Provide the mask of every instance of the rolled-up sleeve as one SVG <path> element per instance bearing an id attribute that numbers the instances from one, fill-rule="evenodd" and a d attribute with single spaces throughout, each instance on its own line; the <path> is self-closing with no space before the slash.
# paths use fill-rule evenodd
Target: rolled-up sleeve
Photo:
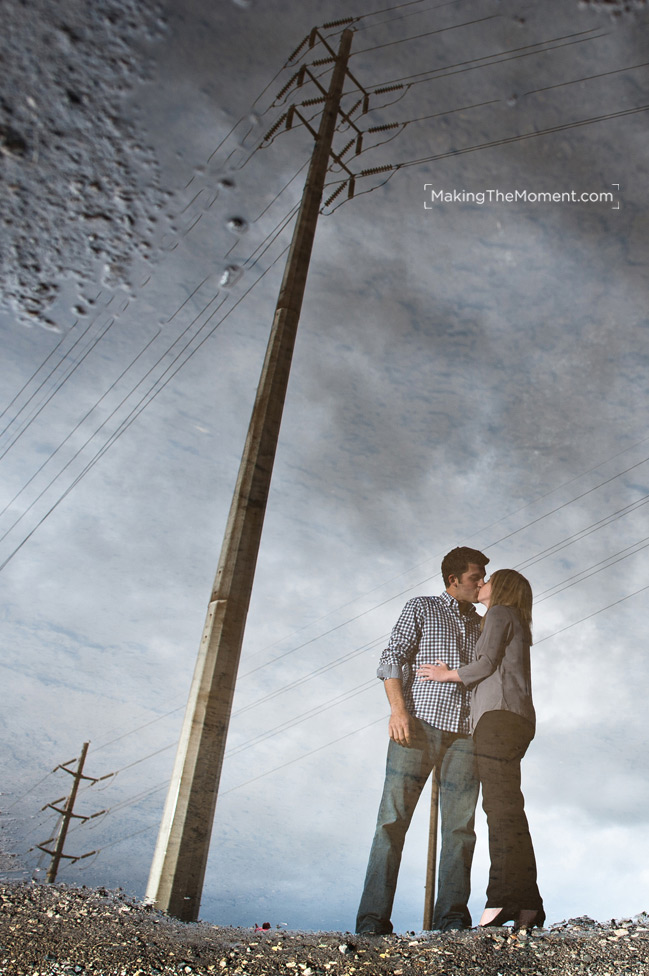
<path id="1" fill-rule="evenodd" d="M 407 603 L 392 631 L 388 645 L 381 654 L 377 671 L 377 677 L 383 680 L 394 678 L 404 680 L 410 669 L 410 664 L 417 653 L 421 634 L 421 624 L 419 618 L 417 600 L 413 599 Z"/>
<path id="2" fill-rule="evenodd" d="M 472 688 L 495 672 L 503 656 L 505 648 L 512 636 L 512 624 L 510 615 L 506 607 L 495 606 L 489 611 L 485 619 L 484 628 L 475 648 L 476 660 L 471 663 L 458 668 L 458 674 L 463 684 L 468 688 Z"/>

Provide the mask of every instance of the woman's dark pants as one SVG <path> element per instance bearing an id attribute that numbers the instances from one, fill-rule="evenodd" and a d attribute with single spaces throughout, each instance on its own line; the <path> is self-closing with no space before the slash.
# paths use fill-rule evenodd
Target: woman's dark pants
<path id="1" fill-rule="evenodd" d="M 500 907 L 509 910 L 513 915 L 520 909 L 541 909 L 543 904 L 537 885 L 536 863 L 521 791 L 520 763 L 533 736 L 533 727 L 527 720 L 512 712 L 502 710 L 486 712 L 480 719 L 474 731 L 474 746 L 483 799 L 483 808 L 487 816 L 491 865 L 487 893 L 487 907 Z"/>

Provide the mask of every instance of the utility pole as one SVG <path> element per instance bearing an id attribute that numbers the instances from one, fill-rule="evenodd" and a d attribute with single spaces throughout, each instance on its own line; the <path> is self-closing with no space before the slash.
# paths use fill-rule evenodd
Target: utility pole
<path id="1" fill-rule="evenodd" d="M 54 850 L 49 850 L 43 845 L 36 845 L 37 848 L 50 855 L 52 859 L 46 877 L 46 882 L 53 883 L 56 879 L 61 860 L 64 858 L 72 861 L 76 861 L 95 853 L 94 851 L 79 857 L 70 856 L 63 853 L 66 839 L 71 820 L 75 818 L 85 821 L 92 818 L 74 814 L 74 807 L 79 786 L 82 779 L 98 782 L 95 778 L 82 775 L 88 748 L 90 742 L 84 742 L 76 770 L 71 770 L 67 768 L 75 759 L 56 767 L 73 776 L 73 784 L 70 794 L 65 800 L 64 809 L 55 805 L 65 798 L 46 805 L 43 810 L 50 808 L 61 814 L 59 830 Z"/>
<path id="2" fill-rule="evenodd" d="M 437 769 L 433 768 L 431 775 L 431 798 L 429 828 L 429 835 L 425 890 L 425 901 L 423 921 L 423 931 L 429 931 L 433 930 L 433 921 L 435 897 L 437 852 L 438 814 L 438 804 L 439 788 L 437 778 Z"/>
<path id="3" fill-rule="evenodd" d="M 292 240 L 225 533 L 174 766 L 145 897 L 162 910 L 184 921 L 197 921 L 236 678 L 290 368 L 313 243 L 352 40 L 352 30 L 346 29 L 342 34 L 328 91 Z"/>

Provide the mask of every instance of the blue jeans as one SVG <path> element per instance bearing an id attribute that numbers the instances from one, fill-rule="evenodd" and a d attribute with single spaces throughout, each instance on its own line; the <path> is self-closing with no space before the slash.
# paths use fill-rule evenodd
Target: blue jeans
<path id="1" fill-rule="evenodd" d="M 471 737 L 440 730 L 417 719 L 417 734 L 412 746 L 407 748 L 389 741 L 385 783 L 356 924 L 357 933 L 388 934 L 394 929 L 390 920 L 405 836 L 421 793 L 434 766 L 440 788 L 441 838 L 437 897 L 434 912 L 433 926 L 437 929 L 469 927 L 472 921 L 467 906 L 470 893 L 470 873 L 475 843 L 474 818 L 479 788 Z"/>

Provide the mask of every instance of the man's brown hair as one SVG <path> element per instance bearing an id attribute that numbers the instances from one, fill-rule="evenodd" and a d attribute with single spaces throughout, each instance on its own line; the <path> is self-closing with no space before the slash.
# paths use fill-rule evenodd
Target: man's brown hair
<path id="1" fill-rule="evenodd" d="M 476 564 L 483 568 L 490 562 L 489 558 L 479 551 L 469 547 L 457 547 L 449 552 L 444 558 L 441 565 L 441 570 L 445 586 L 448 586 L 450 582 L 450 576 L 453 575 L 459 580 L 463 574 L 467 571 L 470 564 Z"/>

